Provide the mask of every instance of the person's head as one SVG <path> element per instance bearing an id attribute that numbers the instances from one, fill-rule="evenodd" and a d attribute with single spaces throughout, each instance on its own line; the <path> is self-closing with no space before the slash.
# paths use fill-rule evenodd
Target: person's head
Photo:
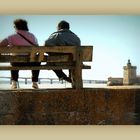
<path id="1" fill-rule="evenodd" d="M 70 26 L 68 22 L 64 20 L 63 20 L 59 22 L 57 28 L 58 30 L 63 29 L 70 29 Z"/>
<path id="2" fill-rule="evenodd" d="M 28 31 L 29 29 L 28 28 L 27 21 L 22 19 L 16 19 L 14 22 L 14 27 L 18 30 L 23 30 Z"/>

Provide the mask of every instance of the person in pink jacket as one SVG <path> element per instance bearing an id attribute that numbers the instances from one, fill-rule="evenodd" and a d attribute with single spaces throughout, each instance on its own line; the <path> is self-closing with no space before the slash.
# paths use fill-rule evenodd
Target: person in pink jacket
<path id="1" fill-rule="evenodd" d="M 14 22 L 14 26 L 16 33 L 11 35 L 4 39 L 0 42 L 0 46 L 8 46 L 10 47 L 18 45 L 26 47 L 24 46 L 33 46 L 33 45 L 37 46 L 38 44 L 38 42 L 34 34 L 30 33 L 28 28 L 27 21 L 22 19 L 16 19 Z M 10 88 L 15 89 L 17 88 L 17 84 L 19 75 L 19 70 L 11 70 L 11 73 L 12 87 Z M 37 85 L 39 74 L 39 70 L 32 70 L 32 83 L 33 81 L 32 87 L 34 88 L 38 88 L 38 83 Z M 16 63 L 11 63 L 12 66 L 19 66 L 23 65 L 25 66 L 40 65 L 40 63 L 34 63 L 36 62 L 30 63 L 23 63 L 20 62 Z"/>

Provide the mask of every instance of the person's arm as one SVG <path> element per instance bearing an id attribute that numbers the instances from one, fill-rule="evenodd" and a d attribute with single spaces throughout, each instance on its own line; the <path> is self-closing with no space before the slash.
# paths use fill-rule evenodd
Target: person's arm
<path id="1" fill-rule="evenodd" d="M 79 46 L 81 46 L 81 41 L 79 37 Z"/>
<path id="2" fill-rule="evenodd" d="M 45 46 L 54 46 L 58 44 L 58 34 L 52 34 L 45 42 Z"/>
<path id="3" fill-rule="evenodd" d="M 34 41 L 37 46 L 39 45 L 38 42 L 37 38 L 35 36 L 34 40 L 36 41 Z"/>
<path id="4" fill-rule="evenodd" d="M 8 39 L 5 39 L 0 42 L 0 47 L 3 46 L 8 46 Z"/>
<path id="5" fill-rule="evenodd" d="M 28 32 L 28 36 L 25 36 L 26 38 L 32 42 L 32 43 L 29 44 L 34 44 L 35 46 L 39 46 L 38 41 L 36 37 L 33 33 Z"/>

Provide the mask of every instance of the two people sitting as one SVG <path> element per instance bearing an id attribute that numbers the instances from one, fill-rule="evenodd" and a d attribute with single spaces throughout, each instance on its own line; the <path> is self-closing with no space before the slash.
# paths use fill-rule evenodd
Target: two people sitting
<path id="1" fill-rule="evenodd" d="M 11 35 L 4 39 L 0 42 L 0 46 L 10 46 L 10 47 L 19 45 L 20 46 L 38 46 L 38 42 L 37 39 L 33 33 L 29 32 L 28 25 L 27 21 L 22 19 L 16 19 L 14 22 L 14 26 L 16 33 Z M 59 22 L 57 26 L 57 31 L 51 34 L 47 40 L 46 39 L 45 44 L 46 48 L 48 46 L 80 46 L 81 44 L 81 42 L 78 36 L 70 30 L 70 26 L 68 22 L 63 20 Z M 12 89 L 16 89 L 18 86 L 18 84 L 19 70 L 11 70 Z M 32 87 L 36 89 L 40 88 L 38 86 L 38 84 L 39 70 L 32 70 Z M 72 82 L 71 77 L 67 77 L 67 75 L 61 70 L 53 70 L 57 76 L 60 80 L 65 80 L 71 83 Z M 19 63 L 11 63 L 12 66 L 22 66 L 20 65 L 29 66 L 37 66 L 41 64 L 39 62 L 35 62 L 25 63 L 17 62 Z M 25 54 L 24 54 L 25 56 L 27 55 Z M 52 55 L 51 53 L 50 55 Z"/>

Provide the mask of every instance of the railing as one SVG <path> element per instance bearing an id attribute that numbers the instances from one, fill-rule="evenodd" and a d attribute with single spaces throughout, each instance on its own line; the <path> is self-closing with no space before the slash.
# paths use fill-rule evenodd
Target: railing
<path id="1" fill-rule="evenodd" d="M 40 85 L 42 80 L 46 80 L 51 84 L 55 83 L 53 82 L 55 81 L 59 83 L 60 81 L 62 84 L 67 82 L 64 80 L 59 81 L 59 79 L 57 78 L 44 78 L 40 77 L 38 80 L 38 82 Z M 93 83 L 98 84 L 96 83 L 100 84 L 99 83 L 105 84 L 108 82 L 105 80 L 83 80 L 83 83 L 86 83 L 91 84 Z M 31 77 L 19 77 L 19 79 L 21 79 L 25 80 L 25 84 L 28 84 L 28 80 L 29 80 L 31 81 Z M 11 84 L 11 77 L 0 77 L 0 79 L 8 79 L 10 84 Z"/>

